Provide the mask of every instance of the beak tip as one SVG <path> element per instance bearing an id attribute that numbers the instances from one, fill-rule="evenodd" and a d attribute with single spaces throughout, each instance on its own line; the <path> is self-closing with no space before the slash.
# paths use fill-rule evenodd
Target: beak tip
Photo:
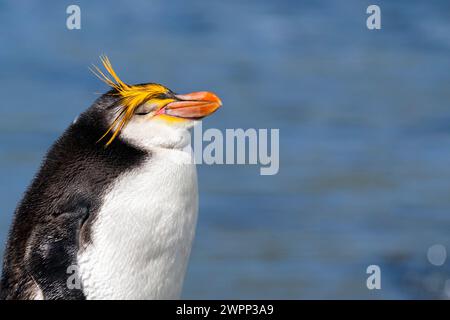
<path id="1" fill-rule="evenodd" d="M 222 106 L 223 104 L 221 99 L 215 94 L 211 92 L 207 92 L 206 94 L 207 98 L 204 100 L 208 100 L 216 104 L 217 104 L 217 108 L 223 107 Z"/>

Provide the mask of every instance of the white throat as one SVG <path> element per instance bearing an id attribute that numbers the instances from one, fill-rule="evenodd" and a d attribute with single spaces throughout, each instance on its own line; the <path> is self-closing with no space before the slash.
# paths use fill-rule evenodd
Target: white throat
<path id="1" fill-rule="evenodd" d="M 78 254 L 79 271 L 84 293 L 88 299 L 174 299 L 179 298 L 195 231 L 198 207 L 197 177 L 195 165 L 188 159 L 193 155 L 177 148 L 155 147 L 155 138 L 145 134 L 138 138 L 139 125 L 124 131 L 124 138 L 149 149 L 151 155 L 146 163 L 120 176 L 107 191 L 103 199 L 103 203 L 92 226 L 92 244 Z M 183 141 L 172 131 L 171 142 Z"/>
<path id="2" fill-rule="evenodd" d="M 191 138 L 189 129 L 199 122 L 195 121 L 187 121 L 177 124 L 170 125 L 164 122 L 163 120 L 143 118 L 141 119 L 133 119 L 122 131 L 120 135 L 122 139 L 124 139 L 141 148 L 151 150 L 156 147 L 171 149 L 182 149 L 191 144 Z"/>

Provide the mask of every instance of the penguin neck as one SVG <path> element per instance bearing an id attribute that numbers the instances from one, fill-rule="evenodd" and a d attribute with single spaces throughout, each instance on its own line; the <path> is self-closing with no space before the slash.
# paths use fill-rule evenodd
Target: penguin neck
<path id="1" fill-rule="evenodd" d="M 184 125 L 173 126 L 162 121 L 155 120 L 153 121 L 149 121 L 135 122 L 125 127 L 120 134 L 120 138 L 137 147 L 146 150 L 153 150 L 157 148 L 176 149 L 180 150 L 189 146 L 191 142 L 191 136 L 189 130 L 194 124 L 194 123 L 189 122 Z"/>

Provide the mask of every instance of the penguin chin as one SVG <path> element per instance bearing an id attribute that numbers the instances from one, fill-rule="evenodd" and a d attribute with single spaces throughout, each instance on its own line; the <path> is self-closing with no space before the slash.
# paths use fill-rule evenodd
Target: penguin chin
<path id="1" fill-rule="evenodd" d="M 189 130 L 199 122 L 198 120 L 189 120 L 177 121 L 169 123 L 164 120 L 155 118 L 155 119 L 144 121 L 130 121 L 122 130 L 120 134 L 120 138 L 142 149 L 149 150 L 156 148 L 178 149 L 182 149 L 191 144 L 191 136 Z"/>

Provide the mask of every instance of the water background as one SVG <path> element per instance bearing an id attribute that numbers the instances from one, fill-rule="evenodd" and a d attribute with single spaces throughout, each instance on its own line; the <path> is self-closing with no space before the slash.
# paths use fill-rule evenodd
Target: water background
<path id="1" fill-rule="evenodd" d="M 274 298 L 278 299 L 345 298 L 379 299 L 384 298 L 446 298 L 445 281 L 450 278 L 450 260 L 438 268 L 427 261 L 427 249 L 435 243 L 450 247 L 450 1 L 377 1 L 382 10 L 382 31 L 369 31 L 366 27 L 366 8 L 372 1 L 263 1 L 259 0 L 199 1 L 81 1 L 82 29 L 74 32 L 66 29 L 66 8 L 72 1 L 45 2 L 0 1 L 0 242 L 4 243 L 14 209 L 47 149 L 75 117 L 106 89 L 87 69 L 103 52 L 109 56 L 121 77 L 129 83 L 159 82 L 180 93 L 201 90 L 215 91 L 225 104 L 218 113 L 204 121 L 203 128 L 280 128 L 280 172 L 273 176 L 259 176 L 259 166 L 199 166 L 200 210 L 198 229 L 183 293 L 183 298 Z M 382 273 L 382 289 L 369 291 L 366 286 L 366 267 L 372 264 L 380 265 Z"/>

